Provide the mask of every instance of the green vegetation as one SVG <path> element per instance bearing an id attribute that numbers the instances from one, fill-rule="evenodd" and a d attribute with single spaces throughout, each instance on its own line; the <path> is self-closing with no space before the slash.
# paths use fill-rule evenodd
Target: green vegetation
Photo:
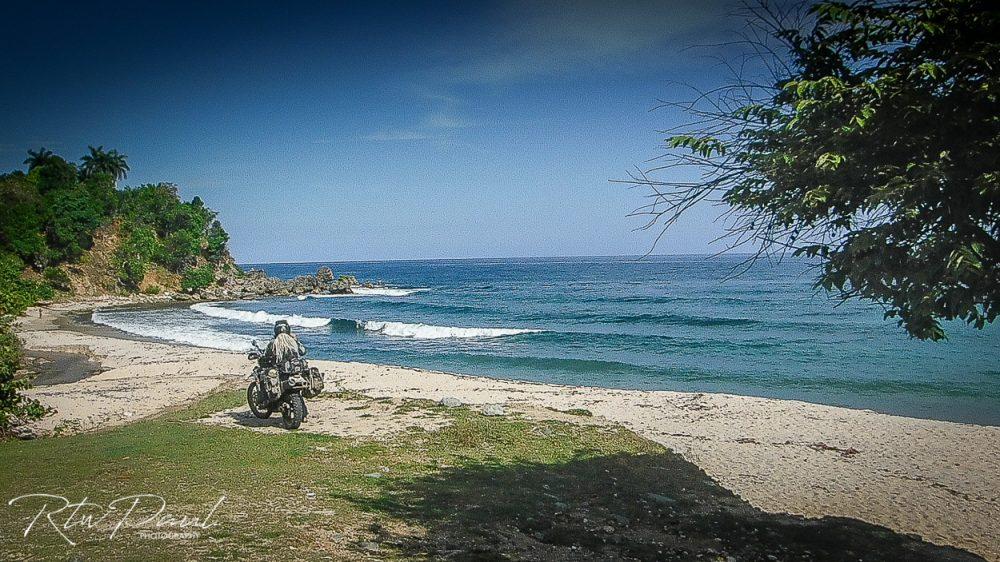
<path id="1" fill-rule="evenodd" d="M 205 206 L 198 196 L 188 203 L 180 202 L 175 185 L 160 183 L 125 189 L 121 193 L 118 215 L 123 225 L 123 232 L 127 232 L 127 239 L 123 244 L 119 258 L 121 278 L 135 286 L 148 264 L 157 263 L 171 271 L 199 281 L 195 288 L 206 287 L 214 281 L 214 270 L 228 259 L 227 235 L 216 218 L 216 213 Z"/>
<path id="2" fill-rule="evenodd" d="M 50 266 L 45 268 L 43 271 L 43 277 L 48 285 L 54 289 L 61 291 L 67 291 L 71 289 L 71 281 L 67 273 L 59 267 L 54 267 Z"/>
<path id="3" fill-rule="evenodd" d="M 49 286 L 23 278 L 22 274 L 23 264 L 16 255 L 0 253 L 0 439 L 6 437 L 12 427 L 23 422 L 42 417 L 46 411 L 38 401 L 26 398 L 20 392 L 30 384 L 24 379 L 14 379 L 20 364 L 20 342 L 9 326 L 12 319 L 38 300 L 49 298 L 54 294 Z"/>
<path id="4" fill-rule="evenodd" d="M 117 152 L 117 150 L 104 151 L 102 146 L 96 148 L 89 146 L 89 153 L 81 158 L 81 163 L 80 170 L 82 178 L 90 178 L 102 176 L 109 176 L 116 182 L 125 178 L 130 169 L 127 163 L 125 155 Z M 29 151 L 29 158 L 32 156 Z"/>
<path id="5" fill-rule="evenodd" d="M 214 276 L 214 268 L 210 265 L 206 265 L 201 267 L 188 269 L 184 274 L 181 281 L 181 287 L 185 290 L 197 290 L 208 286 L 213 282 Z"/>
<path id="6" fill-rule="evenodd" d="M 197 196 L 190 202 L 181 202 L 175 185 L 164 183 L 117 189 L 116 182 L 125 178 L 129 170 L 125 155 L 91 146 L 78 167 L 44 148 L 29 152 L 27 160 L 28 172 L 15 171 L 0 176 L 0 197 L 5 203 L 0 209 L 0 253 L 13 255 L 38 271 L 53 271 L 45 277 L 62 290 L 69 286 L 69 278 L 47 268 L 77 261 L 92 245 L 95 231 L 102 226 L 117 225 L 123 239 L 115 254 L 116 273 L 123 290 L 136 291 L 150 265 L 157 264 L 182 276 L 188 269 L 199 269 L 193 276 L 202 282 L 206 267 L 219 267 L 229 260 L 227 246 L 228 236 L 213 212 Z"/>
<path id="7" fill-rule="evenodd" d="M 29 381 L 22 379 L 15 379 L 15 373 L 19 365 L 20 357 L 20 343 L 16 336 L 7 324 L 7 320 L 0 320 L 0 367 L 0 438 L 6 437 L 11 427 L 29 420 L 39 419 L 45 415 L 46 409 L 36 400 L 25 397 L 21 392 L 29 386 Z"/>
<path id="8" fill-rule="evenodd" d="M 22 276 L 24 264 L 16 255 L 0 253 L 0 317 L 15 316 L 39 300 L 51 298 L 53 294 L 51 287 L 41 283 L 27 279 Z"/>
<path id="9" fill-rule="evenodd" d="M 37 501 L 7 507 L 0 524 L 0 550 L 19 558 L 43 559 L 240 560 L 475 559 L 632 560 L 822 560 L 863 559 L 964 560 L 972 557 L 862 522 L 843 518 L 810 519 L 762 512 L 721 487 L 695 465 L 623 428 L 484 416 L 465 408 L 445 409 L 426 401 L 408 401 L 401 406 L 424 415 L 446 417 L 451 424 L 433 433 L 415 429 L 378 441 L 288 432 L 270 434 L 204 425 L 193 420 L 219 410 L 245 405 L 242 392 L 230 391 L 207 398 L 180 412 L 97 433 L 0 444 L 0 497 L 5 502 L 24 494 L 42 492 L 105 505 L 118 497 L 155 493 L 165 498 L 169 514 L 203 517 L 223 494 L 226 498 L 209 520 L 216 525 L 187 540 L 142 539 L 135 528 L 126 528 L 110 541 L 106 532 L 71 526 L 66 533 L 79 544 L 71 548 L 44 520 L 25 538 L 22 531 L 41 506 Z M 372 404 L 372 399 L 344 393 L 319 399 Z M 149 515 L 151 504 L 143 504 L 133 522 Z"/>
<path id="10" fill-rule="evenodd" d="M 154 258 L 161 255 L 162 247 L 154 231 L 150 226 L 134 225 L 127 232 L 123 232 L 124 238 L 115 255 L 115 261 L 118 278 L 128 287 L 137 287 L 143 279 L 148 265 Z"/>
<path id="11" fill-rule="evenodd" d="M 905 0 L 898 2 L 855 2 L 822 2 L 810 7 L 803 27 L 797 19 L 765 4 L 751 16 L 745 44 L 755 53 L 769 53 L 756 60 L 768 76 L 739 76 L 683 107 L 694 116 L 686 131 L 667 139 L 667 151 L 652 170 L 636 175 L 629 183 L 650 186 L 654 192 L 650 204 L 638 211 L 666 229 L 691 206 L 703 200 L 722 200 L 733 208 L 728 215 L 731 246 L 750 244 L 763 253 L 790 251 L 819 261 L 817 285 L 845 299 L 860 298 L 880 303 L 912 337 L 935 340 L 946 337 L 939 320 L 960 319 L 980 329 L 1000 315 L 1000 105 L 1000 12 L 991 0 Z M 656 172 L 671 168 L 671 176 L 662 182 Z"/>
<path id="12" fill-rule="evenodd" d="M 215 271 L 231 262 L 226 245 L 229 238 L 213 212 L 196 196 L 190 203 L 179 200 L 176 186 L 164 183 L 117 189 L 117 182 L 125 178 L 129 170 L 125 155 L 90 146 L 79 167 L 44 148 L 28 151 L 27 172 L 15 171 L 0 176 L 0 316 L 5 317 L 0 326 L 0 434 L 7 433 L 14 422 L 38 415 L 37 404 L 22 399 L 17 393 L 28 383 L 13 379 L 20 357 L 16 339 L 9 333 L 9 317 L 17 315 L 38 300 L 52 298 L 53 290 L 69 291 L 73 281 L 61 265 L 76 263 L 93 244 L 95 234 L 101 227 L 116 227 L 122 238 L 114 252 L 113 263 L 120 290 L 128 292 L 137 291 L 150 265 L 156 264 L 184 277 L 186 289 L 204 288 L 214 283 Z"/>

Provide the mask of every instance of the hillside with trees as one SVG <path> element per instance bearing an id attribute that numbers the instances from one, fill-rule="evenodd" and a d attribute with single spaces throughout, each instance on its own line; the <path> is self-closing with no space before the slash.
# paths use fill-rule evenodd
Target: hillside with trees
<path id="1" fill-rule="evenodd" d="M 93 146 L 76 164 L 43 148 L 29 151 L 25 169 L 0 175 L 0 290 L 0 431 L 17 420 L 42 415 L 41 406 L 17 393 L 27 382 L 14 379 L 19 362 L 18 340 L 8 328 L 12 319 L 37 301 L 72 295 L 155 294 L 164 291 L 198 291 L 216 283 L 218 278 L 239 273 L 227 249 L 228 235 L 214 213 L 197 197 L 187 203 L 180 199 L 176 185 L 164 183 L 118 188 L 118 184 L 129 172 L 125 154 Z"/>
<path id="2" fill-rule="evenodd" d="M 116 186 L 130 171 L 124 155 L 93 146 L 77 165 L 44 149 L 29 152 L 26 171 L 16 171 L 0 176 L 0 197 L 6 203 L 0 210 L 0 251 L 7 277 L 15 270 L 38 285 L 37 294 L 45 297 L 64 292 L 96 295 L 201 288 L 213 282 L 215 270 L 234 268 L 227 249 L 228 236 L 214 213 L 197 196 L 189 202 L 181 201 L 175 185 L 163 183 L 120 188 Z"/>

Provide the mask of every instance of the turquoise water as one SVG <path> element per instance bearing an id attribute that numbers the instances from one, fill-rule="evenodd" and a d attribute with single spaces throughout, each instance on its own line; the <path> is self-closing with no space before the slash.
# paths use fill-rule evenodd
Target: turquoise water
<path id="1" fill-rule="evenodd" d="M 1000 326 L 978 331 L 961 324 L 948 324 L 949 341 L 934 343 L 911 340 L 874 305 L 851 301 L 840 305 L 812 289 L 812 272 L 805 262 L 760 263 L 735 280 L 724 279 L 743 257 L 656 256 L 641 259 L 619 257 L 368 262 L 252 265 L 284 279 L 328 265 L 336 272 L 382 283 L 397 290 L 349 297 L 300 299 L 289 297 L 164 310 L 97 313 L 95 320 L 133 332 L 214 347 L 242 349 L 252 337 L 265 339 L 275 318 L 288 315 L 312 357 L 393 364 L 513 379 L 621 388 L 722 392 L 867 408 L 895 414 L 1000 425 Z"/>

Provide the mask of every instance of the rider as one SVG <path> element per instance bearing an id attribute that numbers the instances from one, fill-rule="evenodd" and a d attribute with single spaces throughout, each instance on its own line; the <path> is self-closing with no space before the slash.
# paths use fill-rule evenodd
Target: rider
<path id="1" fill-rule="evenodd" d="M 300 358 L 306 354 L 306 349 L 296 336 L 292 334 L 287 320 L 278 320 L 274 326 L 274 337 L 267 347 L 264 353 L 265 361 L 279 370 L 285 362 Z M 280 394 L 280 388 L 279 379 L 282 375 L 273 378 L 269 376 L 269 393 L 274 397 Z M 304 409 L 303 420 L 308 414 L 308 409 Z"/>
<path id="2" fill-rule="evenodd" d="M 299 358 L 306 354 L 306 350 L 296 336 L 292 334 L 289 324 L 286 320 L 278 320 L 274 326 L 274 337 L 267 347 L 264 356 L 266 359 L 270 360 L 272 365 L 280 365 L 287 361 Z"/>

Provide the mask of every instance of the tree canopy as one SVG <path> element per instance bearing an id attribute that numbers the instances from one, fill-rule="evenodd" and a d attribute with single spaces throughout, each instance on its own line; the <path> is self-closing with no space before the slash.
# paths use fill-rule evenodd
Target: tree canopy
<path id="1" fill-rule="evenodd" d="M 652 168 L 636 172 L 628 182 L 652 189 L 652 202 L 636 211 L 665 229 L 692 206 L 705 199 L 727 204 L 727 248 L 750 245 L 757 256 L 786 252 L 815 259 L 818 266 L 817 285 L 845 299 L 861 297 L 884 305 L 886 318 L 894 318 L 913 337 L 935 340 L 945 337 L 940 320 L 960 319 L 980 329 L 1000 314 L 1000 33 L 1000 12 L 992 0 L 907 0 L 891 2 L 862 1 L 849 3 L 824 2 L 811 6 L 798 20 L 763 3 L 753 11 L 742 39 L 765 78 L 737 72 L 732 80 L 686 104 L 667 104 L 685 109 L 693 120 L 666 138 L 666 151 Z M 686 168 L 698 175 L 684 176 Z"/>
<path id="2" fill-rule="evenodd" d="M 81 166 L 80 170 L 83 178 L 88 178 L 100 175 L 106 175 L 110 177 L 116 182 L 125 178 L 130 169 L 127 163 L 127 157 L 116 150 L 105 151 L 102 145 L 96 148 L 92 146 L 88 146 L 89 154 L 85 155 L 81 158 Z"/>
<path id="3" fill-rule="evenodd" d="M 47 163 L 54 155 L 52 151 L 45 148 L 46 147 L 42 147 L 37 150 L 28 150 L 28 157 L 24 162 L 28 167 L 29 171 L 35 168 Z"/>

